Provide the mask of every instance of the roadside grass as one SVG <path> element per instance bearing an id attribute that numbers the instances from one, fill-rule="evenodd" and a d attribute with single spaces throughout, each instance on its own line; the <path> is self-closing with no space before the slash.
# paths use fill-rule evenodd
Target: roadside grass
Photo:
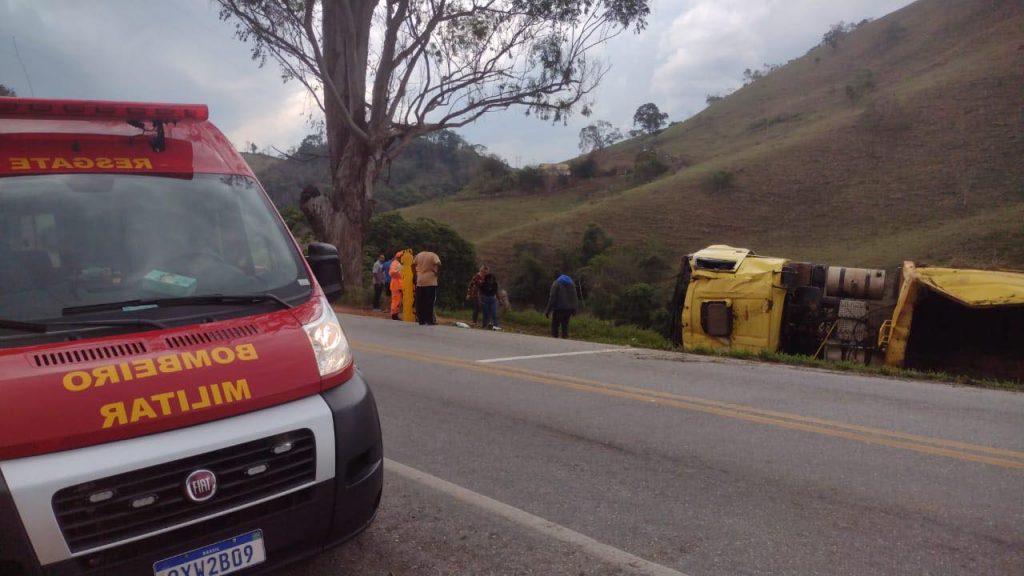
<path id="1" fill-rule="evenodd" d="M 671 343 L 655 331 L 641 328 L 631 325 L 616 325 L 613 321 L 604 320 L 588 315 L 581 314 L 570 319 L 569 332 L 572 339 L 592 342 L 661 350 L 673 350 Z M 509 311 L 501 315 L 499 321 L 503 330 L 536 335 L 550 335 L 550 320 L 539 311 L 528 309 Z M 464 309 L 446 309 L 438 312 L 442 316 L 467 322 L 471 321 L 471 311 Z"/>
<path id="2" fill-rule="evenodd" d="M 701 347 L 686 350 L 686 354 L 762 362 L 819 369 L 836 372 L 847 372 L 862 375 L 887 377 L 911 380 L 934 381 L 974 387 L 1024 392 L 1024 381 L 995 379 L 933 371 L 927 371 L 888 366 L 868 365 L 850 361 L 832 361 L 809 356 L 767 351 L 725 350 Z M 588 315 L 577 315 L 570 321 L 570 335 L 572 339 L 590 342 L 657 350 L 683 352 L 657 332 L 630 325 L 620 325 Z M 505 312 L 499 319 L 503 330 L 541 336 L 550 334 L 550 320 L 538 311 L 529 309 Z M 469 309 L 444 309 L 437 312 L 443 317 L 470 323 L 472 315 Z"/>

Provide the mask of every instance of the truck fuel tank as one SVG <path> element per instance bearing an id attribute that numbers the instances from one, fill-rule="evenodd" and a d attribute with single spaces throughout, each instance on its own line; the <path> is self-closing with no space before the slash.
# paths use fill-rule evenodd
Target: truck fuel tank
<path id="1" fill-rule="evenodd" d="M 885 293 L 886 277 L 886 270 L 839 267 L 828 267 L 826 286 L 826 294 L 831 297 L 853 298 L 857 299 L 878 300 L 882 299 Z"/>

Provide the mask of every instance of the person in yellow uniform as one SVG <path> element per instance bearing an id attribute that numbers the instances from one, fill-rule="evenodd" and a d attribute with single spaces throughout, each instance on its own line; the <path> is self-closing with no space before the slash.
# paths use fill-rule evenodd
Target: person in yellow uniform
<path id="1" fill-rule="evenodd" d="M 401 260 L 404 251 L 401 250 L 396 253 L 389 270 L 390 279 L 391 305 L 391 318 L 394 320 L 400 320 L 399 315 L 401 311 L 403 290 L 402 275 L 402 264 Z"/>

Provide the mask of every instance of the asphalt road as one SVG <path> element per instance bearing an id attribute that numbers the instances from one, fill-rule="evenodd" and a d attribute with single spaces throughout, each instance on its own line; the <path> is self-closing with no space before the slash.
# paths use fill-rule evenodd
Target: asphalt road
<path id="1" fill-rule="evenodd" d="M 354 542 L 291 569 L 288 574 L 685 574 L 689 576 L 759 574 L 883 575 L 888 574 L 1024 575 L 1024 394 L 914 382 L 656 352 L 444 326 L 424 326 L 342 314 L 360 368 L 375 391 L 381 415 L 387 457 L 385 494 L 378 521 Z"/>

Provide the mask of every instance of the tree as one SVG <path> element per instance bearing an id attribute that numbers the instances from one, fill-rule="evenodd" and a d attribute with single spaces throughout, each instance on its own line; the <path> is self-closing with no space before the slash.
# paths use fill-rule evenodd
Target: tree
<path id="1" fill-rule="evenodd" d="M 295 152 L 305 159 L 314 158 L 323 155 L 325 146 L 322 132 L 316 132 L 307 135 L 303 138 Z"/>
<path id="2" fill-rule="evenodd" d="M 622 139 L 622 135 L 620 131 L 607 121 L 600 120 L 592 124 L 587 126 L 580 130 L 579 137 L 579 149 L 584 153 L 600 150 L 615 143 Z"/>
<path id="3" fill-rule="evenodd" d="M 219 0 L 221 18 L 235 20 L 237 37 L 253 44 L 253 58 L 263 65 L 269 57 L 280 63 L 284 77 L 301 82 L 323 112 L 330 160 L 332 188 L 325 194 L 308 196 L 301 207 L 317 237 L 338 246 L 344 264 L 346 284 L 359 286 L 362 276 L 361 255 L 365 229 L 374 210 L 374 186 L 382 172 L 416 138 L 439 130 L 467 125 L 489 112 L 518 106 L 545 119 L 560 121 L 576 110 L 588 113 L 587 99 L 608 69 L 589 55 L 592 49 L 626 30 L 642 31 L 650 11 L 647 0 Z"/>
<path id="4" fill-rule="evenodd" d="M 854 24 L 847 24 L 843 21 L 831 25 L 828 31 L 822 36 L 822 44 L 826 45 L 833 49 L 833 51 L 837 50 L 839 44 L 842 39 L 858 25 Z"/>
<path id="5" fill-rule="evenodd" d="M 515 185 L 513 170 L 501 158 L 495 155 L 488 155 L 481 158 L 476 166 L 471 180 L 467 186 L 468 189 L 478 194 L 487 195 L 494 195 L 510 189 Z"/>
<path id="6" fill-rule="evenodd" d="M 634 126 L 641 132 L 649 135 L 655 133 L 665 126 L 669 115 L 666 113 L 662 113 L 654 103 L 647 103 L 638 107 L 634 115 Z"/>
<path id="7" fill-rule="evenodd" d="M 9 88 L 2 84 L 0 84 L 0 97 L 15 97 L 16 95 L 14 90 Z"/>
<path id="8" fill-rule="evenodd" d="M 772 64 L 764 63 L 761 70 L 746 68 L 743 73 L 743 85 L 747 86 L 764 78 L 781 68 L 782 64 Z"/>

